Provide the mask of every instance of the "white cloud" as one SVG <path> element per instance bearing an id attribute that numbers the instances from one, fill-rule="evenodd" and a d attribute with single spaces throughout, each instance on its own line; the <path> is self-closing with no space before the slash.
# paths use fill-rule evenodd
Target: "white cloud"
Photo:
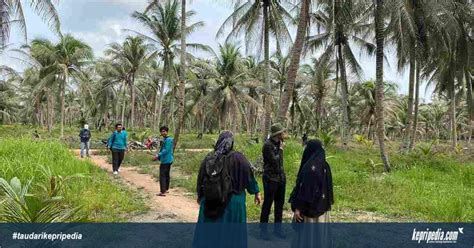
<path id="1" fill-rule="evenodd" d="M 109 3 L 116 5 L 121 5 L 130 6 L 130 7 L 139 9 L 143 8 L 147 5 L 148 1 L 146 0 L 103 0 L 104 2 Z"/>
<path id="2" fill-rule="evenodd" d="M 94 30 L 89 31 L 71 32 L 78 38 L 79 38 L 90 45 L 93 49 L 96 56 L 100 57 L 109 44 L 116 42 L 121 43 L 127 36 L 132 34 L 131 32 L 127 31 L 127 29 L 140 31 L 142 27 L 131 18 L 127 17 L 127 18 L 119 20 L 120 19 L 111 19 L 102 21 Z"/>

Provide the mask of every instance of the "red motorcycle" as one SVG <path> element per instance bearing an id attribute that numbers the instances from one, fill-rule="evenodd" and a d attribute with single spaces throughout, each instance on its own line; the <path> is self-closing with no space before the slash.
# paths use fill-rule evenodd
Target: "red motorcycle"
<path id="1" fill-rule="evenodd" d="M 151 151 L 152 150 L 156 150 L 158 149 L 160 144 L 160 140 L 158 138 L 154 137 L 152 138 L 147 138 L 144 144 L 147 149 Z"/>

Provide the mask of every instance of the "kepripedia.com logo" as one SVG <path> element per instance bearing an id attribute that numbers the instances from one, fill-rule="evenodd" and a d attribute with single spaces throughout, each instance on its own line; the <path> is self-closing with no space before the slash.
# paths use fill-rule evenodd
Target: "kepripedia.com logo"
<path id="1" fill-rule="evenodd" d="M 444 231 L 440 228 L 436 229 L 438 230 L 433 231 L 427 228 L 425 231 L 418 231 L 415 229 L 413 230 L 412 241 L 416 241 L 419 243 L 423 242 L 430 243 L 456 243 L 458 239 L 459 234 L 464 234 L 463 232 L 463 228 L 458 228 L 458 230 L 454 231 Z"/>

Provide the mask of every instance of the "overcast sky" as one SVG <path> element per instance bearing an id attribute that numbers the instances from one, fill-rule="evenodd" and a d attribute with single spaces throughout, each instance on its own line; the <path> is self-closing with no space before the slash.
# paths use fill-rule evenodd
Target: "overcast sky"
<path id="1" fill-rule="evenodd" d="M 136 10 L 142 11 L 148 0 L 61 0 L 57 8 L 60 16 L 62 33 L 69 33 L 86 42 L 94 49 L 95 56 L 101 56 L 107 45 L 113 42 L 120 42 L 131 33 L 124 30 L 129 29 L 143 31 L 138 22 L 131 18 L 131 13 Z M 187 8 L 198 12 L 192 21 L 204 21 L 205 26 L 190 36 L 188 42 L 197 42 L 209 45 L 215 49 L 222 40 L 216 41 L 216 33 L 220 26 L 232 11 L 232 6 L 225 1 L 211 0 L 193 0 Z M 25 10 L 28 32 L 28 41 L 35 38 L 46 38 L 56 41 L 57 37 L 40 18 L 28 8 Z M 385 64 L 384 75 L 385 80 L 396 82 L 399 86 L 399 92 L 406 94 L 408 87 L 408 70 L 401 74 L 396 71 L 396 64 L 392 51 L 387 51 L 389 65 Z M 375 79 L 375 58 L 361 56 L 360 61 L 364 71 L 365 79 Z M 24 69 L 19 61 L 12 58 L 12 53 L 6 52 L 0 58 L 0 64 L 7 64 L 18 70 Z M 26 42 L 17 29 L 12 29 L 10 41 L 11 47 L 16 47 Z M 421 87 L 420 93 L 422 98 L 429 99 L 430 93 L 425 93 L 425 88 Z"/>

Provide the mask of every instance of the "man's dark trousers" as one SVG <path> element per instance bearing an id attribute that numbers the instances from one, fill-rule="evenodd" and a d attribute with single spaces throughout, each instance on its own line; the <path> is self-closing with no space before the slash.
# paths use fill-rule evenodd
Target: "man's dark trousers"
<path id="1" fill-rule="evenodd" d="M 120 150 L 112 149 L 112 159 L 113 169 L 114 173 L 116 170 L 117 172 L 120 167 L 124 158 L 125 151 L 124 150 Z"/>
<path id="2" fill-rule="evenodd" d="M 275 203 L 274 216 L 274 223 L 282 223 L 283 208 L 285 200 L 286 181 L 282 181 L 278 182 L 269 180 L 265 175 L 263 178 L 264 194 L 264 201 L 262 205 L 262 210 L 260 218 L 261 223 L 269 223 L 269 216 L 273 202 Z"/>
<path id="3" fill-rule="evenodd" d="M 166 193 L 164 192 L 168 191 L 170 184 L 170 171 L 172 163 L 168 164 L 160 164 L 160 173 L 159 177 L 160 185 L 160 192 L 162 193 Z"/>

